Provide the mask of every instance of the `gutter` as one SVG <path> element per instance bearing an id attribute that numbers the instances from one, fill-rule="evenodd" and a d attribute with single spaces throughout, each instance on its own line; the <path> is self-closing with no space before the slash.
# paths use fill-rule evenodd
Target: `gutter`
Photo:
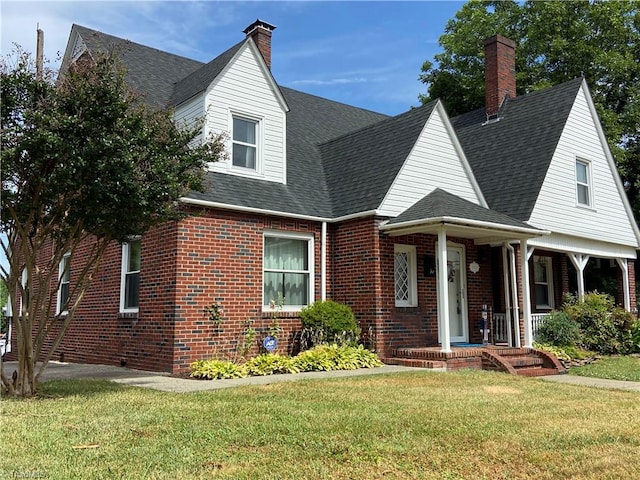
<path id="1" fill-rule="evenodd" d="M 387 223 L 382 224 L 379 228 L 384 231 L 426 225 L 446 224 L 504 231 L 535 236 L 549 235 L 552 232 L 533 228 L 528 228 L 468 219 L 461 219 L 456 217 L 442 216 L 426 220 L 415 220 L 404 222 L 391 224 Z"/>

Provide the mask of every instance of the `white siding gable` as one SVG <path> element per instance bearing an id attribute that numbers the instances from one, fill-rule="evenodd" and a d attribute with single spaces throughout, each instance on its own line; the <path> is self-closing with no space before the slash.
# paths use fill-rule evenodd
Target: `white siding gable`
<path id="1" fill-rule="evenodd" d="M 176 124 L 179 128 L 184 128 L 182 127 L 190 128 L 194 126 L 195 122 L 204 119 L 204 94 L 199 94 L 176 107 L 174 117 Z M 195 146 L 201 143 L 203 137 L 202 132 L 194 138 L 192 142 Z"/>
<path id="2" fill-rule="evenodd" d="M 482 206 L 487 206 L 442 105 L 438 101 L 410 153 L 386 195 L 378 210 L 378 214 L 385 216 L 396 216 L 437 188 L 440 188 L 469 201 Z"/>
<path id="3" fill-rule="evenodd" d="M 206 115 L 205 134 L 225 132 L 231 135 L 234 115 L 257 122 L 257 165 L 255 171 L 232 166 L 231 154 L 227 162 L 218 162 L 210 166 L 211 171 L 252 177 L 286 184 L 286 106 L 253 41 L 247 41 L 207 90 L 204 99 L 204 108 Z M 231 152 L 232 144 L 229 138 L 227 151 Z"/>
<path id="4" fill-rule="evenodd" d="M 583 81 L 562 133 L 529 221 L 532 226 L 560 234 L 637 247 L 638 243 L 637 230 L 619 178 L 605 140 L 587 88 Z M 588 163 L 590 171 L 591 203 L 589 207 L 578 204 L 576 190 L 576 160 Z"/>

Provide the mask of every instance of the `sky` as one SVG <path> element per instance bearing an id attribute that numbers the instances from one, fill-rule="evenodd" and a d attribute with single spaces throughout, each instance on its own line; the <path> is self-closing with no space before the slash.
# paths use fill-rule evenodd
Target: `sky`
<path id="1" fill-rule="evenodd" d="M 409 2 L 361 1 L 342 2 L 332 1 L 269 1 L 251 2 L 217 1 L 194 2 L 188 1 L 10 1 L 0 0 L 1 52 L 3 56 L 11 52 L 15 42 L 28 51 L 35 52 L 37 25 L 44 31 L 46 56 L 54 67 L 59 64 L 59 54 L 64 53 L 71 28 L 74 23 L 162 50 L 205 62 L 209 61 L 245 37 L 242 30 L 258 18 L 276 26 L 272 39 L 272 71 L 278 84 L 334 100 L 391 115 L 399 114 L 418 104 L 418 93 L 425 93 L 426 87 L 417 79 L 423 62 L 442 50 L 438 43 L 447 22 L 462 7 L 463 1 L 413 1 Z"/>

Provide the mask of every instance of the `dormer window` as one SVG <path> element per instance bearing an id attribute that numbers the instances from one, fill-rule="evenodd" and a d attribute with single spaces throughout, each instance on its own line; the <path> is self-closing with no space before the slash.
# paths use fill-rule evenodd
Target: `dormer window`
<path id="1" fill-rule="evenodd" d="M 234 167 L 239 167 L 253 170 L 257 170 L 257 144 L 258 122 L 250 119 L 233 116 L 233 131 L 232 136 L 233 142 L 232 163 Z"/>

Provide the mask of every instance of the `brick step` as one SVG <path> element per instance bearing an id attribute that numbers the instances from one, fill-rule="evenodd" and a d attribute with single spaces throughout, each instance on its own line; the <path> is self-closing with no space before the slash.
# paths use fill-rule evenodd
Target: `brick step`
<path id="1" fill-rule="evenodd" d="M 532 368 L 525 368 L 517 369 L 517 374 L 522 376 L 529 377 L 533 377 L 553 375 L 557 375 L 565 372 L 561 372 L 554 368 L 550 368 L 534 367 Z"/>
<path id="2" fill-rule="evenodd" d="M 397 358 L 386 358 L 382 360 L 384 364 L 391 365 L 397 365 L 420 368 L 436 369 L 437 368 L 445 368 L 447 363 L 440 361 L 430 360 L 414 358 Z"/>
<path id="3" fill-rule="evenodd" d="M 498 347 L 488 348 L 491 353 L 505 357 L 514 357 L 532 355 L 532 350 L 528 348 L 518 348 L 506 347 L 502 348 Z"/>
<path id="4" fill-rule="evenodd" d="M 531 367 L 538 367 L 543 365 L 544 361 L 543 359 L 535 355 L 517 356 L 513 356 L 508 356 L 502 357 L 512 366 L 517 369 Z"/>

